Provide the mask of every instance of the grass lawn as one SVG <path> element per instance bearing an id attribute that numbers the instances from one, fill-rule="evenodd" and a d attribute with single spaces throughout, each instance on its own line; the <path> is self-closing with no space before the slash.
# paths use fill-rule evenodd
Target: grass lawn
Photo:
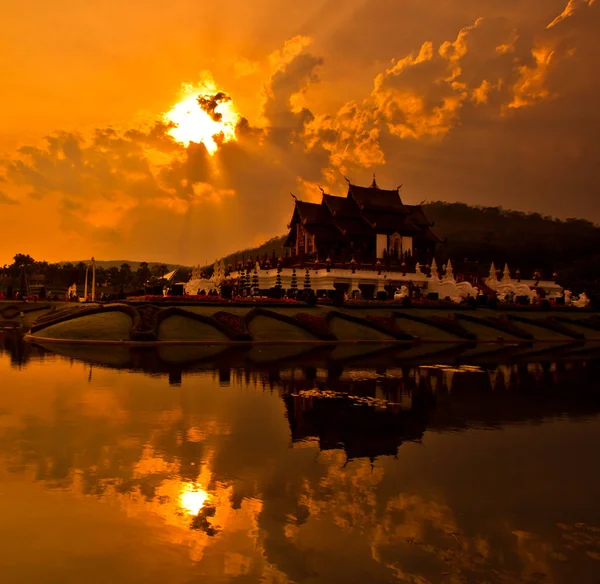
<path id="1" fill-rule="evenodd" d="M 218 342 L 229 341 L 228 337 L 223 333 L 211 325 L 189 319 L 179 315 L 175 315 L 167 318 L 161 322 L 158 331 L 158 340 L 179 341 L 195 341 Z"/>
<path id="2" fill-rule="evenodd" d="M 276 340 L 297 341 L 316 340 L 316 337 L 307 331 L 291 324 L 285 323 L 269 317 L 261 315 L 254 318 L 248 326 L 249 331 L 254 341 L 272 341 Z"/>
<path id="3" fill-rule="evenodd" d="M 222 311 L 241 316 L 244 316 L 252 307 L 230 307 L 225 305 L 195 306 L 187 306 L 183 304 L 178 307 L 191 313 L 198 314 L 204 316 L 211 316 L 216 313 Z"/>
<path id="4" fill-rule="evenodd" d="M 45 328 L 33 334 L 34 337 L 41 338 L 71 339 L 84 340 L 129 340 L 129 330 L 132 324 L 131 318 L 126 314 L 119 312 L 109 312 L 79 317 L 68 321 L 55 324 Z"/>
<path id="5" fill-rule="evenodd" d="M 475 334 L 478 340 L 491 342 L 495 341 L 501 336 L 505 341 L 512 341 L 523 342 L 524 339 L 503 331 L 478 323 L 471 322 L 466 320 L 458 320 L 459 324 L 467 330 Z M 519 323 L 514 323 L 517 327 L 521 328 Z"/>
<path id="6" fill-rule="evenodd" d="M 432 325 L 411 320 L 405 318 L 397 317 L 395 320 L 395 326 L 399 329 L 408 333 L 420 339 L 438 341 L 457 341 L 462 340 L 457 336 L 444 331 Z"/>
<path id="7" fill-rule="evenodd" d="M 531 333 L 536 340 L 545 341 L 556 341 L 573 342 L 575 339 L 557 332 L 545 328 L 545 327 L 514 320 L 514 325 L 527 332 Z"/>
<path id="8" fill-rule="evenodd" d="M 392 336 L 378 331 L 366 326 L 348 321 L 341 318 L 334 317 L 330 322 L 330 329 L 337 339 L 342 340 L 380 341 L 395 340 Z"/>

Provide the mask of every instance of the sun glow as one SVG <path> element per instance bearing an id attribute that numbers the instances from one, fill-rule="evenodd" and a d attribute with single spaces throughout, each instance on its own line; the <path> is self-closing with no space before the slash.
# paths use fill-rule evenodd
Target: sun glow
<path id="1" fill-rule="evenodd" d="M 208 497 L 208 493 L 202 489 L 192 484 L 187 483 L 184 487 L 180 495 L 179 502 L 182 508 L 190 515 L 197 515 L 204 505 Z"/>
<path id="2" fill-rule="evenodd" d="M 163 116 L 164 121 L 173 125 L 167 132 L 177 141 L 187 147 L 191 143 L 203 143 L 212 156 L 217 150 L 219 143 L 227 142 L 237 139 L 235 130 L 240 117 L 228 95 L 217 89 L 213 81 L 209 80 L 195 86 L 184 84 L 182 94 L 182 100 Z"/>

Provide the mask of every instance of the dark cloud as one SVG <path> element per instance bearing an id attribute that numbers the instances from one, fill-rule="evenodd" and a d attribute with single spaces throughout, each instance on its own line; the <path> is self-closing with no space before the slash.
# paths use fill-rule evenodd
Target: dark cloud
<path id="1" fill-rule="evenodd" d="M 215 110 L 219 104 L 231 101 L 231 97 L 224 92 L 220 91 L 213 95 L 200 95 L 197 99 L 199 105 L 203 110 L 207 112 L 213 121 L 218 122 L 222 121 L 223 115 Z"/>
<path id="2" fill-rule="evenodd" d="M 4 192 L 0 191 L 0 205 L 18 205 L 19 201 L 11 197 L 4 193 Z"/>

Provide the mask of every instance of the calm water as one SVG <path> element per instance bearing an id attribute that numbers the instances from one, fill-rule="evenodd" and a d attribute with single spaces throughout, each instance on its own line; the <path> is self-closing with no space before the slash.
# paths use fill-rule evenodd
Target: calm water
<path id="1" fill-rule="evenodd" d="M 600 413 L 599 362 L 587 361 L 454 367 L 433 362 L 421 367 L 387 358 L 370 369 L 351 357 L 343 362 L 308 356 L 268 363 L 269 354 L 235 355 L 194 354 L 190 348 L 165 351 L 102 351 L 95 355 L 62 347 L 63 356 L 20 344 L 16 338 L 4 336 L 0 338 L 0 579 L 7 584 L 144 583 L 386 583 L 598 583 L 600 579 Z"/>

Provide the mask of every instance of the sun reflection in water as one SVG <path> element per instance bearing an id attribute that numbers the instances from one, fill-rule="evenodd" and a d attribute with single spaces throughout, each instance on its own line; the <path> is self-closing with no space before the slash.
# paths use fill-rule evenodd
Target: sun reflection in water
<path id="1" fill-rule="evenodd" d="M 182 508 L 190 515 L 197 515 L 204 505 L 208 497 L 208 493 L 196 485 L 188 483 L 184 485 L 183 489 L 179 497 L 179 502 Z"/>

